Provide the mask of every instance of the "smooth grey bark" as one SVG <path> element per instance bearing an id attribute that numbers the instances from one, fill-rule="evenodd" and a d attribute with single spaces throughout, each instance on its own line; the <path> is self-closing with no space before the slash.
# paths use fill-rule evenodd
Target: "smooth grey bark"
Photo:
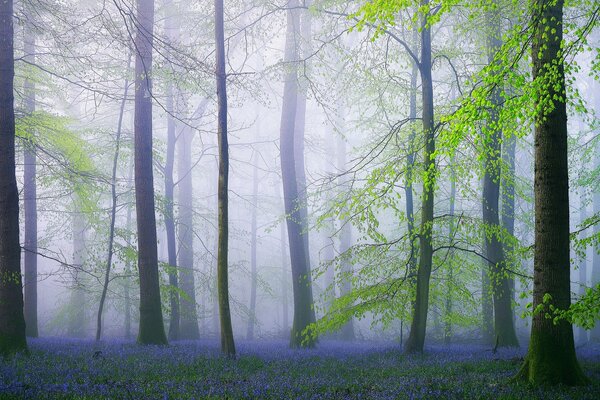
<path id="1" fill-rule="evenodd" d="M 140 318 L 138 338 L 138 342 L 142 344 L 167 344 L 162 314 L 158 266 L 156 221 L 155 210 L 152 145 L 152 60 L 154 13 L 154 0 L 137 0 L 137 29 L 135 41 L 136 56 L 135 69 L 135 97 L 134 132 L 136 215 L 138 247 L 138 266 L 140 286 Z"/>
<path id="2" fill-rule="evenodd" d="M 288 290 L 288 278 L 289 258 L 287 250 L 287 239 L 286 224 L 284 220 L 280 224 L 281 259 L 281 286 L 282 308 L 282 326 L 284 332 L 289 332 L 290 327 L 289 320 Z M 277 195 L 279 196 L 279 191 L 277 191 Z"/>
<path id="3" fill-rule="evenodd" d="M 37 218 L 36 151 L 34 140 L 29 140 L 24 142 L 24 169 L 23 186 L 24 208 L 24 300 L 24 313 L 27 337 L 38 337 L 38 319 L 37 310 L 38 306 L 37 279 L 37 261 L 38 245 Z M 28 9 L 24 25 L 24 59 L 30 63 L 35 64 L 35 34 L 31 13 Z M 29 115 L 34 114 L 36 107 L 35 82 L 27 77 L 24 84 L 25 113 Z M 29 132 L 33 136 L 35 132 Z"/>
<path id="4" fill-rule="evenodd" d="M 416 237 L 414 210 L 413 169 L 414 169 L 416 154 L 415 144 L 416 136 L 416 130 L 412 127 L 408 139 L 408 148 L 405 179 L 405 202 L 408 233 L 411 247 L 408 261 L 409 275 L 416 277 L 417 269 L 417 254 Z M 413 122 L 417 117 L 417 83 L 419 72 L 419 65 L 413 59 L 410 80 L 409 118 Z M 413 44 L 416 47 L 419 40 L 418 31 L 415 27 L 413 30 Z M 410 278 L 411 286 L 416 284 L 416 278 Z"/>
<path id="5" fill-rule="evenodd" d="M 218 105 L 218 117 L 217 121 L 218 127 L 219 167 L 218 190 L 218 229 L 217 282 L 219 302 L 219 309 L 221 332 L 221 350 L 227 357 L 234 358 L 236 353 L 230 312 L 228 280 L 228 235 L 229 230 L 228 207 L 229 155 L 227 121 L 227 106 L 225 59 L 224 17 L 223 0 L 215 0 L 215 32 L 216 54 L 216 72 L 215 70 Z"/>
<path id="6" fill-rule="evenodd" d="M 251 269 L 251 290 L 249 312 L 249 319 L 247 329 L 246 340 L 254 340 L 254 332 L 256 321 L 256 309 L 257 287 L 257 221 L 258 199 L 258 153 L 255 151 L 253 158 L 253 181 L 252 204 L 251 229 L 251 255 L 250 259 Z"/>
<path id="7" fill-rule="evenodd" d="M 132 336 L 131 329 L 131 297 L 130 290 L 132 270 L 132 261 L 127 258 L 125 265 L 124 299 L 124 322 L 125 336 L 128 340 Z M 132 211 L 133 205 L 129 204 L 127 208 L 126 222 L 127 238 L 127 246 L 131 245 L 132 238 L 131 231 L 131 227 Z M 131 185 L 133 174 L 133 160 L 131 160 L 129 167 L 129 174 L 127 182 Z"/>
<path id="8" fill-rule="evenodd" d="M 121 141 L 122 125 L 124 113 L 129 87 L 129 80 L 127 77 L 125 80 L 123 97 L 121 102 L 115 140 L 115 152 L 113 157 L 113 161 L 111 179 L 111 208 L 109 228 L 108 246 L 108 250 L 104 281 L 98 308 L 97 317 L 96 341 L 101 340 L 102 328 L 102 316 L 110 279 L 110 275 L 112 264 L 115 227 L 117 208 L 117 202 L 118 198 L 116 189 L 117 172 Z M 127 63 L 127 73 L 129 73 L 131 58 L 130 56 Z"/>
<path id="9" fill-rule="evenodd" d="M 23 299 L 21 269 L 20 263 L 21 253 L 19 234 L 19 197 L 16 180 L 15 169 L 15 128 L 14 101 L 14 59 L 13 0 L 0 1 L 0 356 L 5 356 L 18 352 L 27 351 L 26 330 L 23 308 Z"/>
<path id="10" fill-rule="evenodd" d="M 288 66 L 288 71 L 285 76 L 280 132 L 280 156 L 284 194 L 284 205 L 287 218 L 287 223 L 294 296 L 294 314 L 290 342 L 290 347 L 313 347 L 316 339 L 304 333 L 308 325 L 316 321 L 313 307 L 312 284 L 309 260 L 303 238 L 303 216 L 301 212 L 301 198 L 298 192 L 298 185 L 295 143 L 295 128 L 298 93 L 298 43 L 299 13 L 297 0 L 290 0 L 288 4 L 286 38 L 284 61 Z"/>
<path id="11" fill-rule="evenodd" d="M 422 352 L 424 347 L 429 301 L 429 291 L 433 254 L 432 238 L 434 209 L 435 173 L 436 166 L 434 157 L 435 149 L 435 132 L 432 72 L 431 32 L 427 22 L 429 15 L 424 15 L 421 27 L 421 55 L 419 63 L 419 69 L 422 85 L 422 118 L 424 139 L 423 166 L 426 176 L 423 188 L 421 211 L 421 225 L 419 229 L 419 260 L 416 283 L 416 293 L 413 311 L 410 333 L 405 345 L 406 353 Z M 430 0 L 421 0 L 421 6 L 428 7 Z"/>

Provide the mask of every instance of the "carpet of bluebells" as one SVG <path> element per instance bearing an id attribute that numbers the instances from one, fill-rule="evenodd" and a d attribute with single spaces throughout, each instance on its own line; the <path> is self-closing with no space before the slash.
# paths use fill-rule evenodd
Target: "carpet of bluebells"
<path id="1" fill-rule="evenodd" d="M 596 399 L 600 399 L 600 345 L 588 345 L 577 350 L 584 372 L 591 378 L 592 384 L 581 388 L 554 387 L 550 388 L 534 388 L 524 384 L 511 383 L 510 378 L 518 371 L 525 350 L 500 350 L 494 354 L 489 348 L 472 345 L 430 346 L 423 355 L 403 355 L 399 345 L 392 343 L 349 343 L 322 341 L 315 350 L 290 350 L 284 341 L 238 343 L 238 359 L 232 360 L 220 357 L 218 343 L 212 341 L 178 342 L 166 347 L 139 346 L 132 342 L 114 341 L 97 344 L 91 341 L 67 339 L 39 339 L 30 341 L 30 356 L 18 356 L 9 360 L 0 360 L 0 399 L 285 399 Z"/>

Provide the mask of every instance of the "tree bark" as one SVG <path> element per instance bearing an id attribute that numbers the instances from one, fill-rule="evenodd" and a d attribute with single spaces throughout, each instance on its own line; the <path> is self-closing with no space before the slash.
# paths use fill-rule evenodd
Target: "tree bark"
<path id="1" fill-rule="evenodd" d="M 107 263 L 105 269 L 105 277 L 98 310 L 97 317 L 96 341 L 100 341 L 102 330 L 102 320 L 103 310 L 110 280 L 110 273 L 112 265 L 114 238 L 117 209 L 117 201 L 116 182 L 122 127 L 123 116 L 129 87 L 129 80 L 127 77 L 125 81 L 123 98 L 121 103 L 115 140 L 116 145 L 113 160 L 111 180 L 111 209 L 109 230 Z M 127 73 L 129 73 L 130 63 L 131 57 L 129 57 L 127 64 Z"/>
<path id="2" fill-rule="evenodd" d="M 506 269 L 506 261 L 505 252 L 500 234 L 499 200 L 501 175 L 501 148 L 502 132 L 499 126 L 499 111 L 502 101 L 500 87 L 496 87 L 491 92 L 490 101 L 491 105 L 490 118 L 487 122 L 488 130 L 483 136 L 484 149 L 484 171 L 482 205 L 485 235 L 484 236 L 485 252 L 488 264 L 494 311 L 494 328 L 495 342 L 499 347 L 518 346 L 514 324 L 514 317 L 512 309 L 512 287 Z M 487 42 L 488 64 L 496 63 L 495 57 L 502 44 L 501 39 L 500 17 L 497 10 L 486 14 L 488 31 Z"/>
<path id="3" fill-rule="evenodd" d="M 138 342 L 142 344 L 167 344 L 162 314 L 159 281 L 154 190 L 153 183 L 152 138 L 152 88 L 151 81 L 154 14 L 154 0 L 137 0 L 137 32 L 135 40 L 136 55 L 135 72 L 135 114 L 134 121 L 135 151 L 135 183 L 138 248 L 138 266 L 140 282 L 140 318 L 138 338 Z"/>
<path id="4" fill-rule="evenodd" d="M 251 289 L 249 313 L 249 318 L 246 336 L 247 340 L 253 340 L 256 320 L 256 309 L 257 287 L 257 220 L 258 198 L 258 169 L 257 165 L 258 161 L 258 153 L 256 151 L 253 157 L 253 185 L 252 204 L 251 229 L 251 255 L 250 259 L 251 269 Z"/>
<path id="5" fill-rule="evenodd" d="M 585 294 L 585 290 L 587 285 L 587 249 L 584 249 L 584 253 L 583 256 L 579 258 L 578 269 L 579 286 L 578 293 L 581 297 Z M 585 188 L 580 188 L 581 191 L 579 197 L 580 206 L 579 213 L 579 223 L 582 224 L 587 217 L 586 206 L 586 200 L 584 192 Z M 577 334 L 578 332 L 577 338 L 579 343 L 584 344 L 588 342 L 588 331 L 581 327 L 577 327 Z M 584 236 L 583 232 L 581 235 Z"/>
<path id="6" fill-rule="evenodd" d="M 452 324 L 451 320 L 453 309 L 452 287 L 454 278 L 453 275 L 453 266 L 450 261 L 446 278 L 447 279 L 446 286 L 445 312 L 444 331 L 444 344 L 451 344 L 452 334 Z M 453 155 L 450 160 L 450 195 L 449 214 L 450 216 L 448 233 L 450 246 L 455 235 L 455 219 L 456 185 L 455 155 Z M 452 259 L 454 254 L 451 249 L 451 254 L 449 258 Z"/>
<path id="7" fill-rule="evenodd" d="M 227 105 L 225 59 L 224 18 L 224 9 L 223 0 L 215 0 L 215 32 L 216 54 L 216 80 L 218 104 L 218 136 L 219 158 L 218 201 L 218 224 L 219 228 L 217 266 L 217 279 L 221 333 L 221 350 L 227 357 L 234 358 L 236 353 L 233 335 L 229 301 L 228 278 L 228 194 L 229 158 L 227 122 Z"/>
<path id="8" fill-rule="evenodd" d="M 289 68 L 285 78 L 280 131 L 280 156 L 284 194 L 284 205 L 287 218 L 287 223 L 294 296 L 294 314 L 290 342 L 290 346 L 294 348 L 303 347 L 314 347 L 315 339 L 304 334 L 304 329 L 316 320 L 312 306 L 313 302 L 310 267 L 302 234 L 303 228 L 301 208 L 297 177 L 295 141 L 295 125 L 297 108 L 298 88 L 297 71 L 298 53 L 297 32 L 299 25 L 298 4 L 297 0 L 290 0 L 288 4 L 287 19 L 286 42 L 284 61 Z"/>
<path id="9" fill-rule="evenodd" d="M 15 172 L 15 124 L 13 88 L 14 83 L 13 14 L 13 0 L 6 0 L 0 3 L 0 355 L 4 356 L 23 351 L 27 352 L 26 329 L 23 308 L 22 280 L 20 265 L 21 251 L 19 239 L 19 200 Z"/>
<path id="10" fill-rule="evenodd" d="M 36 165 L 36 149 L 34 140 L 27 140 L 24 146 L 24 178 L 23 182 L 24 204 L 24 306 L 24 314 L 26 326 L 26 336 L 31 337 L 38 337 L 38 326 L 37 305 L 38 301 L 37 284 L 37 208 Z M 24 58 L 31 63 L 35 63 L 35 36 L 31 12 L 26 11 L 27 15 L 24 26 Z M 27 78 L 24 84 L 25 112 L 30 115 L 34 113 L 36 108 L 35 83 Z M 35 132 L 29 132 L 33 136 Z"/>
<path id="11" fill-rule="evenodd" d="M 533 309 L 543 306 L 543 311 L 534 313 L 532 322 L 529 349 L 518 377 L 535 385 L 579 385 L 588 383 L 576 359 L 572 326 L 567 320 L 560 320 L 555 324 L 552 317 L 548 318 L 548 308 L 543 299 L 549 295 L 551 304 L 561 310 L 567 310 L 571 304 L 570 279 L 569 205 L 567 147 L 567 121 L 564 67 L 561 45 L 563 38 L 563 0 L 554 3 L 538 0 L 533 3 L 533 25 L 534 33 L 532 49 L 533 77 L 541 86 L 536 105 L 537 114 L 535 120 L 534 152 L 535 231 Z M 553 99 L 553 107 L 548 107 L 547 99 Z"/>
<path id="12" fill-rule="evenodd" d="M 405 345 L 406 353 L 423 352 L 425 338 L 429 298 L 429 289 L 433 256 L 432 237 L 434 206 L 434 197 L 436 166 L 434 158 L 435 146 L 433 88 L 431 69 L 431 33 L 426 21 L 429 15 L 425 15 L 421 29 L 421 56 L 419 68 L 422 85 L 422 98 L 423 108 L 422 115 L 424 139 L 423 165 L 425 173 L 425 178 L 423 186 L 421 221 L 419 236 L 419 246 L 420 250 L 416 284 L 416 294 L 411 325 L 410 333 Z M 429 0 L 423 0 L 420 5 L 425 6 L 429 5 Z"/>

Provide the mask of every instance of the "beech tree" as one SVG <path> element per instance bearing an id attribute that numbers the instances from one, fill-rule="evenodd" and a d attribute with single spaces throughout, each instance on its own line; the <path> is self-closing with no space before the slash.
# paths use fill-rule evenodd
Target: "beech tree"
<path id="1" fill-rule="evenodd" d="M 19 200 L 15 172 L 15 123 L 13 87 L 14 83 L 13 16 L 13 0 L 7 0 L 0 3 L 0 355 L 5 356 L 16 352 L 27 351 L 26 330 L 23 308 L 22 280 L 20 267 L 21 251 L 19 239 Z"/>
<path id="2" fill-rule="evenodd" d="M 135 182 L 138 252 L 138 266 L 140 281 L 140 317 L 138 341 L 143 344 L 166 344 L 167 340 L 164 329 L 159 282 L 156 223 L 153 178 L 152 145 L 152 56 L 154 17 L 154 0 L 137 0 L 137 28 L 135 42 L 136 55 L 135 68 L 135 114 L 134 121 L 135 151 Z"/>
<path id="3" fill-rule="evenodd" d="M 569 197 L 568 185 L 566 85 L 565 81 L 563 43 L 563 0 L 544 1 L 536 0 L 532 3 L 533 40 L 531 50 L 533 65 L 533 78 L 537 85 L 535 128 L 535 177 L 535 241 L 534 258 L 533 317 L 529 347 L 524 363 L 517 377 L 535 384 L 552 384 L 580 385 L 587 383 L 576 358 L 572 326 L 569 321 L 562 319 L 556 320 L 551 313 L 550 305 L 561 310 L 568 310 L 571 303 L 570 280 Z"/>

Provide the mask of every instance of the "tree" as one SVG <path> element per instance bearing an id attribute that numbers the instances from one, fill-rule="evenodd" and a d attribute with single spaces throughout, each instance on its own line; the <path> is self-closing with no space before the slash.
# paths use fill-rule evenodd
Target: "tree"
<path id="1" fill-rule="evenodd" d="M 251 266 L 251 291 L 249 313 L 249 318 L 246 339 L 250 340 L 254 339 L 254 332 L 256 321 L 256 309 L 257 287 L 258 274 L 257 271 L 257 231 L 258 191 L 258 152 L 254 152 L 252 163 L 253 165 L 253 181 L 252 204 L 251 227 L 251 258 L 250 262 Z"/>
<path id="2" fill-rule="evenodd" d="M 581 385 L 587 382 L 577 361 L 571 323 L 563 319 L 554 320 L 550 306 L 566 311 L 571 305 L 570 280 L 569 201 L 568 182 L 566 93 L 563 51 L 563 0 L 546 1 L 535 0 L 532 5 L 533 39 L 531 51 L 533 64 L 533 78 L 537 88 L 535 124 L 535 174 L 534 179 L 535 201 L 535 241 L 534 258 L 533 317 L 529 349 L 517 378 L 536 384 L 551 384 Z"/>
<path id="3" fill-rule="evenodd" d="M 225 60 L 224 15 L 224 9 L 223 0 L 215 0 L 215 33 L 216 55 L 216 72 L 215 70 L 218 104 L 218 137 L 219 159 L 218 194 L 218 231 L 217 279 L 221 334 L 221 351 L 230 358 L 234 358 L 236 353 L 230 312 L 228 282 L 228 234 L 229 230 L 228 209 L 229 150 L 228 146 L 227 115 L 227 104 Z"/>
<path id="4" fill-rule="evenodd" d="M 151 83 L 154 12 L 154 0 L 137 0 L 137 29 L 135 41 L 136 56 L 135 69 L 135 103 L 134 122 L 135 176 L 136 213 L 138 244 L 138 266 L 140 282 L 140 318 L 138 338 L 138 342 L 142 344 L 167 344 L 167 339 L 165 335 L 161 306 L 158 266 L 156 224 L 153 179 L 152 142 L 152 87 Z"/>
<path id="5" fill-rule="evenodd" d="M 499 125 L 499 107 L 501 107 L 501 87 L 497 86 L 491 91 L 490 100 L 492 109 L 483 140 L 484 162 L 484 171 L 482 205 L 483 220 L 485 233 L 485 254 L 488 262 L 490 285 L 493 300 L 494 312 L 494 331 L 496 338 L 496 343 L 500 346 L 519 346 L 514 327 L 514 319 L 512 309 L 512 287 L 506 269 L 506 259 L 500 227 L 499 201 L 501 176 L 501 151 L 502 131 Z M 497 63 L 496 57 L 501 45 L 501 37 L 500 14 L 497 8 L 498 3 L 494 2 L 495 8 L 486 14 L 488 28 L 487 39 L 488 64 Z"/>
<path id="6" fill-rule="evenodd" d="M 13 98 L 14 73 L 13 24 L 13 0 L 7 0 L 0 3 L 0 355 L 4 356 L 21 351 L 27 351 L 26 330 L 23 308 L 22 280 L 20 266 L 21 251 L 19 239 L 19 200 L 15 172 L 15 120 Z"/>
<path id="7" fill-rule="evenodd" d="M 295 130 L 298 95 L 298 76 L 297 76 L 299 12 L 297 8 L 298 4 L 296 0 L 290 0 L 288 3 L 286 37 L 284 61 L 288 68 L 285 78 L 280 129 L 280 157 L 284 197 L 284 206 L 287 219 L 289 249 L 292 273 L 294 304 L 294 314 L 290 339 L 290 346 L 294 348 L 314 346 L 315 337 L 303 334 L 305 330 L 310 324 L 315 322 L 310 267 L 303 236 L 303 216 L 301 210 L 301 198 L 298 188 L 298 183 L 296 157 L 299 153 L 295 148 Z"/>
<path id="8" fill-rule="evenodd" d="M 429 301 L 429 285 L 432 267 L 433 250 L 432 241 L 434 206 L 435 177 L 436 169 L 434 156 L 435 150 L 435 138 L 433 88 L 431 68 L 432 64 L 431 55 L 431 35 L 429 14 L 422 15 L 421 36 L 421 56 L 418 66 L 421 78 L 422 88 L 422 117 L 424 140 L 423 165 L 425 176 L 423 187 L 421 214 L 421 224 L 419 232 L 419 260 L 416 283 L 416 295 L 413 307 L 413 315 L 409 337 L 405 345 L 405 352 L 422 352 L 425 340 L 427 317 Z M 426 9 L 429 5 L 429 0 L 423 0 L 420 5 Z"/>
<path id="9" fill-rule="evenodd" d="M 37 305 L 38 301 L 37 286 L 37 260 L 38 254 L 37 233 L 37 218 L 36 152 L 34 140 L 27 140 L 24 147 L 24 176 L 23 181 L 24 215 L 25 222 L 24 227 L 24 311 L 26 326 L 26 333 L 28 337 L 38 337 Z M 24 57 L 31 63 L 35 63 L 35 35 L 31 12 L 27 12 L 27 18 L 24 25 Z M 28 115 L 34 114 L 36 106 L 35 85 L 32 79 L 26 78 L 24 85 L 25 111 Z M 33 136 L 33 132 L 29 133 Z"/>

